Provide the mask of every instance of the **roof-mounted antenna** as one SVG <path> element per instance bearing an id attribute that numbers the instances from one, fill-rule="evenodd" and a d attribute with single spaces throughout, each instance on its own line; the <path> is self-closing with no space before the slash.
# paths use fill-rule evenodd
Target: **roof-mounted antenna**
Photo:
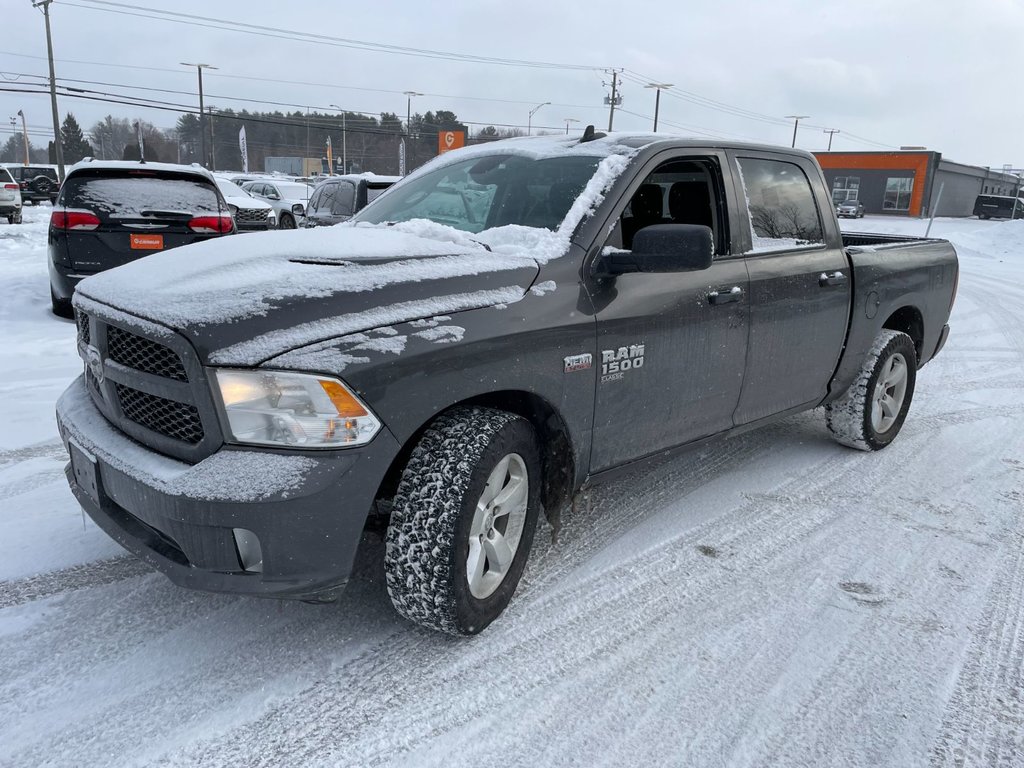
<path id="1" fill-rule="evenodd" d="M 598 139 L 603 138 L 608 134 L 601 132 L 595 132 L 595 126 L 592 124 L 586 127 L 580 140 L 579 143 L 589 142 Z"/>

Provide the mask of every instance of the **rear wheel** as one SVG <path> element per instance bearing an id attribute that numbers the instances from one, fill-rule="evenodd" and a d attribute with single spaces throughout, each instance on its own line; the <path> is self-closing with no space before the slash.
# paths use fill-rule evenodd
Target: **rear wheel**
<path id="1" fill-rule="evenodd" d="M 279 223 L 279 229 L 296 229 L 296 222 L 294 217 L 290 214 L 286 213 L 282 213 Z"/>
<path id="2" fill-rule="evenodd" d="M 905 333 L 884 329 L 879 335 L 868 354 L 857 378 L 847 391 L 838 399 L 826 406 L 827 425 L 834 438 L 844 445 L 866 451 L 880 450 L 893 441 L 901 429 L 911 404 L 916 381 L 917 355 L 912 339 Z"/>
<path id="3" fill-rule="evenodd" d="M 491 623 L 508 605 L 525 568 L 540 509 L 540 459 L 536 436 L 531 424 L 521 417 L 494 409 L 459 407 L 441 416 L 428 428 L 411 455 L 395 497 L 386 539 L 386 573 L 389 595 L 399 613 L 422 626 L 456 635 L 475 635 Z"/>

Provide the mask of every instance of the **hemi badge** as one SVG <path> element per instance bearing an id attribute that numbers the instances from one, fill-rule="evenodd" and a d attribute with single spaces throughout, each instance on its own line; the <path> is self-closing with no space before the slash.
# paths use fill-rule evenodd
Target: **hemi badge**
<path id="1" fill-rule="evenodd" d="M 593 356 L 589 353 L 575 355 L 564 357 L 564 372 L 567 373 L 590 369 L 592 366 Z"/>

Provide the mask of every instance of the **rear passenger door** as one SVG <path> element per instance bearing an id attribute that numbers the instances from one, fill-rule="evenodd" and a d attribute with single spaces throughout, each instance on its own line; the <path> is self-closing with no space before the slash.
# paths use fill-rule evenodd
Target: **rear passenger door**
<path id="1" fill-rule="evenodd" d="M 739 426 L 785 411 L 814 404 L 823 399 L 842 350 L 850 314 L 851 282 L 847 259 L 843 251 L 828 208 L 831 203 L 822 184 L 812 184 L 821 174 L 810 160 L 791 155 L 766 152 L 730 152 L 750 212 L 739 233 L 750 280 L 750 326 L 744 382 L 734 420 Z M 830 238 L 837 246 L 827 245 Z"/>

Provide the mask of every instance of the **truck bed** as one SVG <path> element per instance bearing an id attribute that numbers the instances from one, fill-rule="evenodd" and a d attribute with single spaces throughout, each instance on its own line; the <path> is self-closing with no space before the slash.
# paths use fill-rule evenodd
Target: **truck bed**
<path id="1" fill-rule="evenodd" d="M 841 232 L 843 246 L 847 248 L 854 248 L 873 249 L 898 245 L 908 245 L 941 242 L 940 238 L 930 238 L 901 235 L 869 233 Z"/>

